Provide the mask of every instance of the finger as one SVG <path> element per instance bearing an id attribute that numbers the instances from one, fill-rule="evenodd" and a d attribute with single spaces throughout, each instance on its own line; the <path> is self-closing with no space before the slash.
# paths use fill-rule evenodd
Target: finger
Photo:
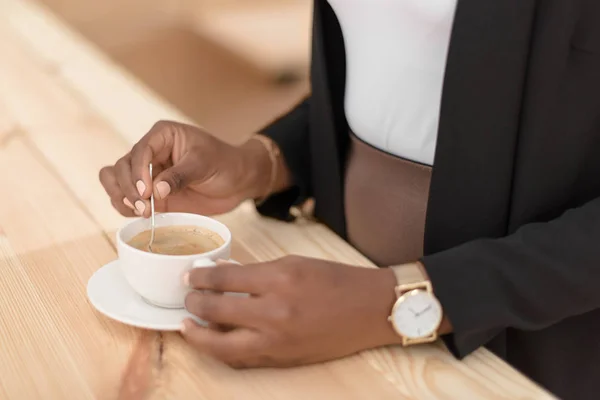
<path id="1" fill-rule="evenodd" d="M 125 196 L 123 199 L 123 203 L 129 208 L 133 211 L 135 210 L 135 206 L 132 204 L 131 203 Z"/>
<path id="2" fill-rule="evenodd" d="M 226 264 L 211 268 L 196 268 L 191 270 L 185 278 L 190 288 L 201 290 L 210 290 L 220 292 L 233 292 L 253 294 L 257 295 L 266 292 L 269 280 L 268 273 L 264 268 L 259 268 L 255 267 L 251 268 L 235 264 Z"/>
<path id="3" fill-rule="evenodd" d="M 261 317 L 261 301 L 256 298 L 244 296 L 224 295 L 209 292 L 201 293 L 197 291 L 192 291 L 186 296 L 185 303 L 185 307 L 187 311 L 197 316 L 204 321 L 215 324 L 249 328 L 254 328 L 260 323 Z"/>
<path id="4" fill-rule="evenodd" d="M 215 330 L 222 332 L 227 332 L 232 330 L 235 329 L 235 326 L 229 325 L 225 325 L 212 322 L 208 321 L 204 321 L 207 323 L 207 327 L 210 329 Z M 223 295 L 223 293 L 219 292 L 210 292 L 216 295 Z M 219 262 L 219 260 L 217 260 L 217 265 Z"/>
<path id="5" fill-rule="evenodd" d="M 133 217 L 137 215 L 132 209 L 125 205 L 123 201 L 119 202 L 112 199 L 111 198 L 111 203 L 116 210 L 122 215 L 126 217 Z"/>
<path id="6" fill-rule="evenodd" d="M 207 325 L 208 328 L 214 330 L 225 333 L 225 332 L 229 332 L 236 328 L 235 326 L 227 325 L 222 325 L 208 322 Z"/>
<path id="7" fill-rule="evenodd" d="M 255 356 L 261 349 L 260 333 L 255 331 L 241 328 L 226 332 L 222 332 L 201 326 L 191 319 L 187 319 L 182 323 L 181 334 L 185 340 L 199 350 L 229 364 L 234 362 L 239 363 L 240 360 L 249 360 L 255 358 Z"/>
<path id="8" fill-rule="evenodd" d="M 100 170 L 99 177 L 100 181 L 111 200 L 113 207 L 123 215 L 129 217 L 134 216 L 133 210 L 126 206 L 124 202 L 124 196 L 116 179 L 113 167 L 105 167 Z"/>
<path id="9" fill-rule="evenodd" d="M 152 149 L 148 146 L 142 143 L 138 143 L 133 147 L 131 154 L 131 162 L 132 178 L 135 183 L 136 188 L 142 199 L 146 199 L 150 197 L 152 186 L 152 181 L 150 176 L 149 165 L 152 161 L 153 153 Z M 152 174 L 156 174 L 155 169 Z"/>
<path id="10" fill-rule="evenodd" d="M 158 166 L 170 158 L 173 148 L 173 137 L 172 124 L 167 122 L 160 122 L 155 124 L 149 132 L 133 148 L 131 152 L 131 161 L 132 177 L 140 194 L 143 199 L 148 199 L 152 192 L 152 181 L 149 170 L 149 164 L 153 162 L 153 176 L 155 177 L 160 173 Z"/>
<path id="11" fill-rule="evenodd" d="M 113 199 L 122 198 L 124 197 L 121 191 L 115 176 L 114 167 L 110 166 L 106 166 L 101 169 L 99 173 L 99 179 L 103 187 L 108 195 Z"/>
<path id="12" fill-rule="evenodd" d="M 239 201 L 236 197 L 224 198 L 216 198 L 208 197 L 199 192 L 195 192 L 190 196 L 183 195 L 175 196 L 169 196 L 163 200 L 158 200 L 158 195 L 154 198 L 157 205 L 160 203 L 163 208 L 168 209 L 169 212 L 178 212 L 191 213 L 210 216 L 211 215 L 220 215 L 232 210 L 239 205 Z"/>
<path id="13" fill-rule="evenodd" d="M 196 153 L 188 152 L 175 164 L 171 167 L 166 169 L 162 172 L 154 179 L 155 185 L 155 195 L 160 199 L 164 199 L 170 194 L 177 193 L 193 182 L 203 182 L 207 180 L 216 173 L 215 164 L 210 161 L 210 157 L 208 154 L 206 159 L 200 160 Z"/>
<path id="14" fill-rule="evenodd" d="M 147 201 L 142 199 L 136 186 L 131 174 L 131 156 L 129 154 L 118 160 L 115 166 L 115 175 L 122 192 L 129 202 L 130 204 L 134 205 L 138 215 L 145 215 L 148 207 Z"/>

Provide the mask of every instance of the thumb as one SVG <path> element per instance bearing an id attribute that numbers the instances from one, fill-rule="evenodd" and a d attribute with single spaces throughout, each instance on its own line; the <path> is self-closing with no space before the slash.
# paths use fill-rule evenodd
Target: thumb
<path id="1" fill-rule="evenodd" d="M 177 193 L 185 188 L 190 184 L 194 182 L 202 182 L 206 180 L 212 175 L 212 171 L 209 167 L 210 163 L 206 162 L 199 162 L 198 157 L 194 157 L 191 153 L 187 153 L 173 166 L 163 171 L 154 179 L 155 185 L 155 196 L 162 200 L 171 194 Z"/>

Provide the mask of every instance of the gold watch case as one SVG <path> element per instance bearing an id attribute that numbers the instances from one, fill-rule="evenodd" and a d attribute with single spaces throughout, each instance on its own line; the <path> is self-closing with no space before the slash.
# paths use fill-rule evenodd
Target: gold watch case
<path id="1" fill-rule="evenodd" d="M 432 300 L 441 311 L 442 308 L 440 303 L 433 293 L 432 286 L 429 281 L 423 281 L 423 282 L 400 284 L 395 287 L 395 292 L 397 297 L 388 319 L 394 330 L 402 339 L 402 345 L 407 346 L 419 344 L 431 343 L 436 341 L 438 337 L 438 331 L 443 319 L 443 313 L 439 312 L 439 319 L 432 334 L 423 337 L 415 338 L 406 337 L 397 327 L 393 319 L 393 316 L 397 310 L 406 300 L 409 296 L 413 296 L 425 292 L 429 294 Z"/>

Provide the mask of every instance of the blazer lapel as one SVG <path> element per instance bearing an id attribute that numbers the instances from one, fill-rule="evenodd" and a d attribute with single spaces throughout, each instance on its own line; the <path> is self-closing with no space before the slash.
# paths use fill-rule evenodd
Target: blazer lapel
<path id="1" fill-rule="evenodd" d="M 447 64 L 436 153 L 430 191 L 425 234 L 425 254 L 435 253 L 481 237 L 498 237 L 506 234 L 510 209 L 511 189 L 520 113 L 527 69 L 529 48 L 535 12 L 535 0 L 459 0 L 457 8 Z"/>
<path id="2" fill-rule="evenodd" d="M 339 235 L 345 237 L 345 218 L 343 200 L 343 184 L 345 164 L 349 138 L 347 122 L 345 118 L 344 101 L 346 74 L 345 48 L 341 28 L 334 12 L 327 0 L 314 1 L 314 31 L 312 51 L 313 60 L 311 69 L 312 91 L 310 114 L 310 125 L 311 133 L 310 146 L 313 157 L 312 182 L 314 193 L 321 193 L 315 205 L 315 214 Z"/>

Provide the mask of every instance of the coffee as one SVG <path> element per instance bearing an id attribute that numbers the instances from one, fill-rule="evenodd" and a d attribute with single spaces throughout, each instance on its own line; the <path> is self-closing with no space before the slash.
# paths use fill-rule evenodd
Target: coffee
<path id="1" fill-rule="evenodd" d="M 155 228 L 155 237 L 152 246 L 152 252 L 157 254 L 172 255 L 192 255 L 205 253 L 216 249 L 222 246 L 225 242 L 221 236 L 210 230 L 195 226 L 164 226 Z M 151 235 L 151 229 L 140 233 L 127 242 L 131 246 L 137 249 L 149 252 L 148 246 Z"/>

